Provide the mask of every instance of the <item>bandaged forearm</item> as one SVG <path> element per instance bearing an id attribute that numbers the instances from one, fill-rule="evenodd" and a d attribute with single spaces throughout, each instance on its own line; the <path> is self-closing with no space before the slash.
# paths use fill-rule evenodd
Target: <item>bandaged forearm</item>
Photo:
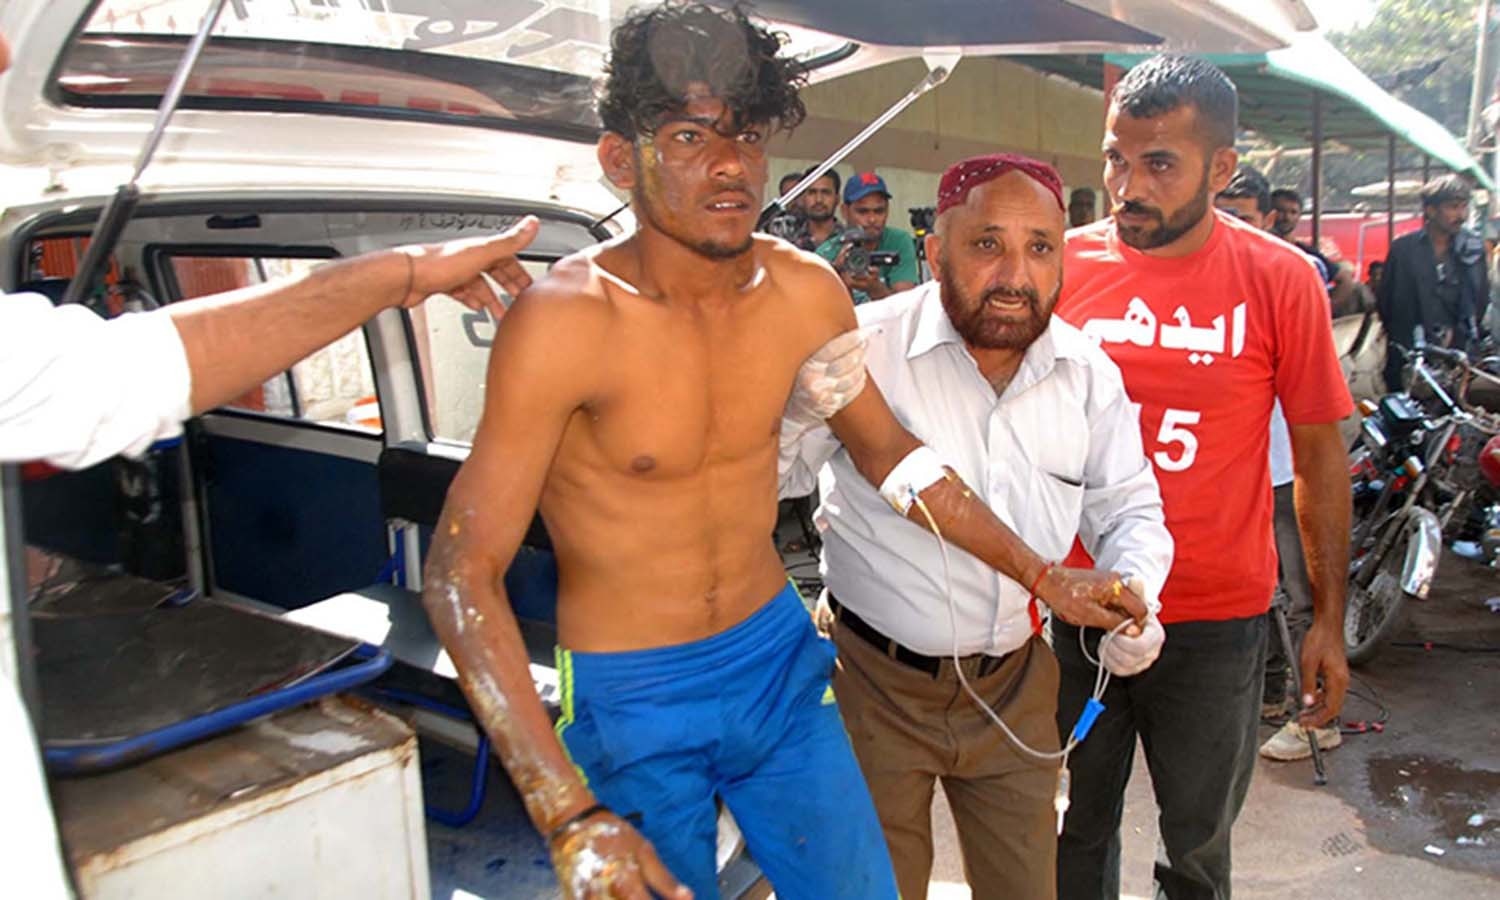
<path id="1" fill-rule="evenodd" d="M 922 491 L 943 480 L 958 480 L 935 451 L 924 445 L 915 448 L 899 461 L 882 482 L 878 489 L 881 496 L 903 516 L 907 516 Z"/>
<path id="2" fill-rule="evenodd" d="M 919 445 L 903 457 L 887 474 L 878 488 L 880 494 L 901 515 L 926 528 L 936 528 L 944 540 L 978 558 L 1002 574 L 1022 584 L 1031 584 L 1046 562 L 1033 551 L 982 502 L 935 450 Z"/>

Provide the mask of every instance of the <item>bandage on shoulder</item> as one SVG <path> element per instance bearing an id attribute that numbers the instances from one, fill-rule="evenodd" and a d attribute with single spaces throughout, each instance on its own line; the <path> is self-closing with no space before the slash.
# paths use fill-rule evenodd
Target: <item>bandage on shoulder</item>
<path id="1" fill-rule="evenodd" d="M 935 483 L 951 476 L 937 452 L 924 445 L 913 449 L 892 469 L 879 487 L 879 494 L 903 516 L 907 515 L 918 494 Z"/>

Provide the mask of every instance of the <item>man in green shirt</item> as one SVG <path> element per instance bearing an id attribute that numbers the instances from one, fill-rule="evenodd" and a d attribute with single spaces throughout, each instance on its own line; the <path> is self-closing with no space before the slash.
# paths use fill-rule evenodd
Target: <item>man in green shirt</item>
<path id="1" fill-rule="evenodd" d="M 832 263 L 850 292 L 855 304 L 881 299 L 894 293 L 915 287 L 918 277 L 915 241 L 907 231 L 886 227 L 891 196 L 883 179 L 873 172 L 862 172 L 852 177 L 844 187 L 843 196 L 844 219 L 850 230 L 857 228 L 864 232 L 864 240 L 858 243 L 867 251 L 876 254 L 893 254 L 895 260 L 869 266 L 862 271 L 847 264 L 851 244 L 845 241 L 842 234 L 835 234 L 817 247 L 817 254 Z"/>

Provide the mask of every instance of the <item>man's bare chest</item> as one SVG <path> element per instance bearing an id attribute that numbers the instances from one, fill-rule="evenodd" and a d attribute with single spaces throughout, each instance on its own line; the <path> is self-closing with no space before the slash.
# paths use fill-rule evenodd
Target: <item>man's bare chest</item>
<path id="1" fill-rule="evenodd" d="M 687 478 L 706 468 L 767 455 L 774 443 L 798 362 L 771 334 L 724 334 L 691 329 L 662 329 L 652 335 L 624 328 L 598 363 L 598 389 L 575 418 L 576 436 L 589 447 L 599 463 L 626 475 L 651 478 Z"/>

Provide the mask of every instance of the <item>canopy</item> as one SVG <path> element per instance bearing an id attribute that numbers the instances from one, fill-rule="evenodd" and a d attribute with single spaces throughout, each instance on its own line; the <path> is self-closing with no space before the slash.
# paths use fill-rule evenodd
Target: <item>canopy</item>
<path id="1" fill-rule="evenodd" d="M 1472 175 L 1486 188 L 1494 190 L 1494 182 L 1456 137 L 1436 121 L 1383 90 L 1322 37 L 1308 35 L 1281 49 L 1249 54 L 1202 54 L 1229 74 L 1239 90 L 1241 126 L 1280 144 L 1309 145 L 1313 138 L 1313 93 L 1320 93 L 1323 137 L 1356 149 L 1383 149 L 1392 134 L 1453 170 Z M 1034 56 L 1022 58 L 1027 65 L 1096 87 L 1103 82 L 1102 62 L 1129 68 L 1147 57 L 1137 54 L 1109 54 L 1102 57 Z"/>

